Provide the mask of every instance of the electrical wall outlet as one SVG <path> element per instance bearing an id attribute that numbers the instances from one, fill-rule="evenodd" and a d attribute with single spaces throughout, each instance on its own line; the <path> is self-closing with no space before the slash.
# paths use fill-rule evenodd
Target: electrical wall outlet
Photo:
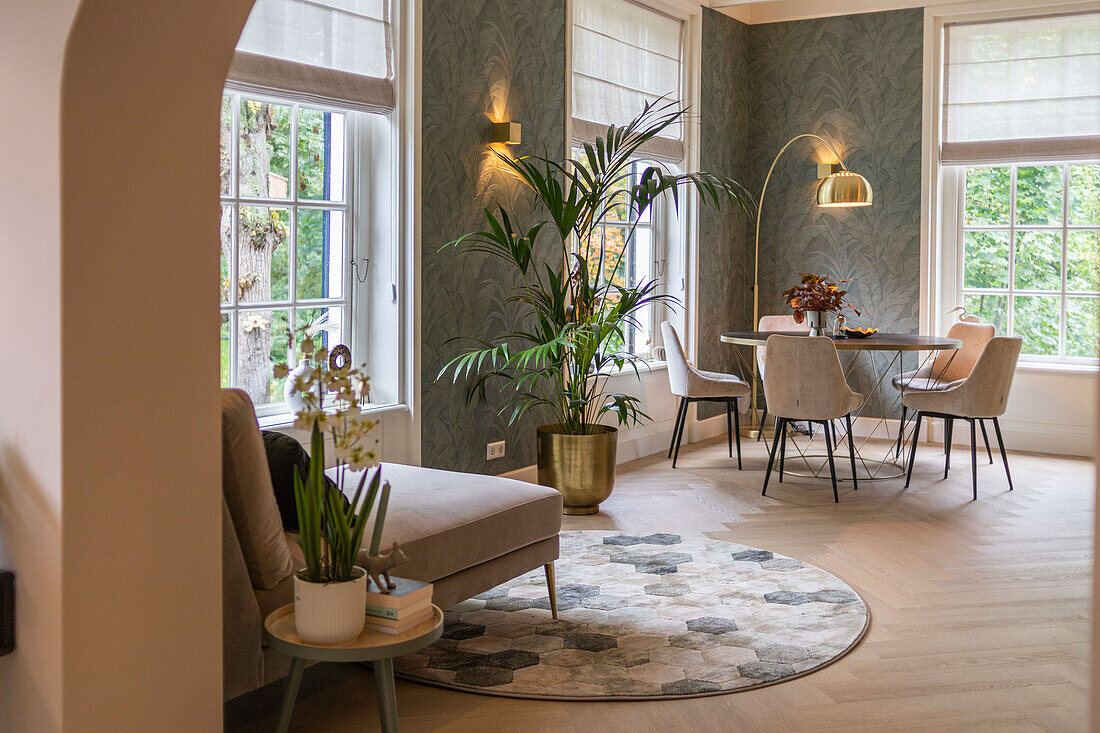
<path id="1" fill-rule="evenodd" d="M 505 446 L 506 442 L 504 440 L 487 444 L 486 455 L 486 460 L 492 460 L 502 458 L 505 456 Z"/>

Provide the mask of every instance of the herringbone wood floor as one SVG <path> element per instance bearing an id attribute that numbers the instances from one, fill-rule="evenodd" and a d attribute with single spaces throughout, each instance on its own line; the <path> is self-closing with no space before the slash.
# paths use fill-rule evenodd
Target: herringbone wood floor
<path id="1" fill-rule="evenodd" d="M 934 446 L 921 447 L 912 487 L 905 491 L 900 480 L 866 484 L 856 493 L 842 486 L 840 505 L 834 505 L 827 481 L 788 479 L 759 496 L 766 456 L 761 445 L 746 441 L 745 470 L 737 473 L 722 440 L 684 447 L 676 471 L 659 455 L 621 467 L 615 492 L 595 517 L 565 517 L 564 527 L 699 533 L 767 549 L 815 563 L 845 579 L 863 595 L 872 611 L 872 625 L 864 642 L 842 661 L 807 677 L 752 692 L 680 701 L 578 703 L 514 700 L 459 693 L 397 681 L 402 731 L 864 731 L 1079 731 L 1087 729 L 1088 632 L 1092 553 L 1093 471 L 1091 462 L 1020 453 L 1010 455 L 1016 490 L 1009 494 L 1000 465 L 979 467 L 979 501 L 970 501 L 969 451 L 956 449 L 950 480 L 942 480 L 942 453 Z M 370 672 L 357 667 L 321 667 L 308 670 L 291 729 L 298 731 L 342 731 L 378 729 Z M 227 730 L 271 731 L 281 686 L 275 685 L 229 711 Z"/>

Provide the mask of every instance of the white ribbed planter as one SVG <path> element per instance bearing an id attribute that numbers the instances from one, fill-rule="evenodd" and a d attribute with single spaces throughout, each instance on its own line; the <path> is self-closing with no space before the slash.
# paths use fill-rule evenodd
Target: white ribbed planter
<path id="1" fill-rule="evenodd" d="M 295 628 L 298 636 L 307 643 L 332 645 L 345 643 L 354 639 L 361 633 L 365 620 L 366 594 L 369 580 L 365 571 L 357 565 L 354 570 L 355 576 L 354 580 L 343 582 L 315 583 L 300 578 L 301 571 L 294 576 L 294 598 Z"/>

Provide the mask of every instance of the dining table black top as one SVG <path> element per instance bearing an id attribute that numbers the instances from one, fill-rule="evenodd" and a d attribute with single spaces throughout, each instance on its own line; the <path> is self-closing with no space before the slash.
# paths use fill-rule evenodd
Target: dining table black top
<path id="1" fill-rule="evenodd" d="M 911 334 L 877 332 L 867 337 L 830 338 L 838 350 L 883 351 L 917 351 L 950 350 L 958 349 L 962 343 L 959 339 Z M 777 331 L 735 331 L 721 334 L 720 340 L 725 343 L 749 346 L 764 346 L 770 335 L 780 335 L 808 337 L 807 332 Z"/>

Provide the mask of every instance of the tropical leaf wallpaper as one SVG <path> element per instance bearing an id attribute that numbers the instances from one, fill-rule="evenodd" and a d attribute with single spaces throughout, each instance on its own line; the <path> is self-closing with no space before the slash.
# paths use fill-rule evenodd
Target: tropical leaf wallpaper
<path id="1" fill-rule="evenodd" d="M 749 103 L 748 52 L 749 26 L 705 7 L 702 11 L 700 102 L 695 111 L 700 125 L 700 168 L 749 184 Z M 726 373 L 740 373 L 734 347 L 719 342 L 722 332 L 747 328 L 744 313 L 751 314 L 752 250 L 750 219 L 729 205 L 717 210 L 704 206 L 700 212 L 700 239 L 698 267 L 698 294 L 696 356 L 699 368 Z M 699 403 L 698 416 L 704 418 L 725 412 L 724 406 Z"/>
<path id="2" fill-rule="evenodd" d="M 535 463 L 535 421 L 529 418 L 512 427 L 490 406 L 466 403 L 464 384 L 435 379 L 457 344 L 449 341 L 456 337 L 488 337 L 508 328 L 515 314 L 506 302 L 508 281 L 499 266 L 484 256 L 440 249 L 449 241 L 485 225 L 481 207 L 497 201 L 522 212 L 530 196 L 492 161 L 488 145 L 492 120 L 521 122 L 523 143 L 510 149 L 517 156 L 534 151 L 564 157 L 565 81 L 565 0 L 425 0 L 423 9 L 422 306 L 422 463 L 426 466 L 481 473 L 499 473 Z M 490 462 L 485 460 L 486 443 L 507 439 L 507 457 Z"/>
<path id="3" fill-rule="evenodd" d="M 892 332 L 915 333 L 918 327 L 920 235 L 923 9 L 904 10 L 749 26 L 749 186 L 759 192 L 771 161 L 785 142 L 799 133 L 814 132 L 834 142 L 849 168 L 864 175 L 873 185 L 874 205 L 861 208 L 822 209 L 815 206 L 816 178 L 814 164 L 829 161 L 827 149 L 800 140 L 782 156 L 769 186 L 761 224 L 761 314 L 790 312 L 780 294 L 798 281 L 799 272 L 827 273 L 835 278 L 855 278 L 849 299 L 864 315 L 850 321 Z M 867 395 L 875 372 L 864 358 L 852 387 Z M 864 414 L 882 414 L 901 409 L 887 380 L 886 405 L 869 405 Z M 880 372 L 888 365 L 890 355 L 883 355 L 876 364 Z M 740 324 L 750 326 L 751 302 Z"/>
<path id="4" fill-rule="evenodd" d="M 811 131 L 834 141 L 849 167 L 865 175 L 874 186 L 875 206 L 859 209 L 819 209 L 813 204 L 817 184 L 815 162 L 827 160 L 809 141 L 796 143 L 781 159 L 769 188 L 761 229 L 761 314 L 789 312 L 780 295 L 804 271 L 854 278 L 851 299 L 865 314 L 859 321 L 888 331 L 915 332 L 918 327 L 923 10 L 915 9 L 749 26 L 709 9 L 703 9 L 701 97 L 694 110 L 701 124 L 700 157 L 702 169 L 733 176 L 758 193 L 774 154 L 792 136 Z M 497 201 L 523 209 L 528 194 L 491 162 L 487 147 L 491 119 L 522 122 L 524 143 L 512 149 L 517 154 L 536 151 L 564 157 L 565 0 L 425 0 L 423 13 L 422 410 L 423 465 L 474 472 L 499 473 L 535 463 L 534 418 L 510 427 L 491 405 L 466 404 L 464 385 L 435 379 L 459 336 L 486 337 L 505 329 L 516 315 L 506 302 L 508 282 L 498 265 L 479 255 L 463 255 L 443 244 L 482 225 L 481 206 Z M 753 221 L 731 210 L 702 209 L 699 258 L 697 358 L 702 369 L 740 372 L 733 348 L 717 341 L 721 332 L 751 327 Z M 489 463 L 484 459 L 486 442 L 507 439 L 507 458 Z M 856 369 L 853 386 L 867 394 L 874 371 L 866 361 Z M 870 405 L 868 414 L 891 413 L 890 394 L 885 405 Z"/>

